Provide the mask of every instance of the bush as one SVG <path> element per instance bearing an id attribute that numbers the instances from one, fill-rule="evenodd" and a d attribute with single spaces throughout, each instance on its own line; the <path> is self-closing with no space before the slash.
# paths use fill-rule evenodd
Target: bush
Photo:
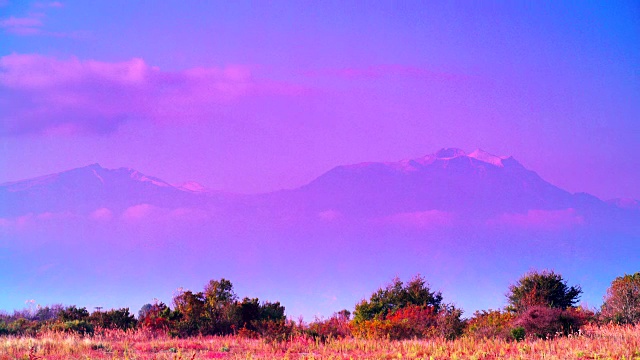
<path id="1" fill-rule="evenodd" d="M 85 307 L 79 308 L 73 305 L 59 311 L 57 314 L 57 319 L 63 322 L 78 320 L 87 320 L 90 315 Z"/>
<path id="2" fill-rule="evenodd" d="M 582 289 L 578 286 L 567 286 L 561 275 L 557 274 L 552 271 L 546 271 L 538 272 L 534 271 L 526 274 L 514 285 L 510 285 L 509 292 L 507 295 L 509 303 L 509 310 L 519 313 L 525 312 L 529 307 L 542 306 L 560 309 L 565 309 L 573 306 L 578 302 Z"/>
<path id="3" fill-rule="evenodd" d="M 442 305 L 442 294 L 430 291 L 423 278 L 416 276 L 405 287 L 399 279 L 394 279 L 393 283 L 373 294 L 369 301 L 363 300 L 356 307 L 354 320 L 352 324 L 352 331 L 355 336 L 369 338 L 383 338 L 398 339 L 425 338 L 438 336 L 453 339 L 461 334 L 465 324 L 460 318 L 462 311 L 450 305 Z"/>
<path id="4" fill-rule="evenodd" d="M 532 306 L 515 319 L 514 325 L 522 327 L 527 335 L 534 336 L 541 338 L 552 338 L 558 335 L 567 335 L 577 331 L 593 316 L 593 313 L 579 308 L 572 308 L 565 310 L 541 306 Z"/>
<path id="5" fill-rule="evenodd" d="M 355 321 L 371 320 L 375 318 L 382 319 L 388 314 L 404 307 L 411 305 L 415 305 L 425 307 L 430 307 L 437 312 L 439 309 L 442 301 L 442 297 L 441 293 L 431 292 L 423 277 L 417 274 L 405 287 L 401 280 L 396 278 L 385 288 L 380 289 L 372 295 L 369 301 L 364 300 L 356 305 L 354 316 Z"/>
<path id="6" fill-rule="evenodd" d="M 163 302 L 158 302 L 153 304 L 147 304 L 143 306 L 139 313 L 140 314 L 139 323 L 141 326 L 150 330 L 158 332 L 167 332 L 172 329 L 176 321 L 179 317 L 179 313 L 171 311 Z"/>
<path id="7" fill-rule="evenodd" d="M 83 320 L 74 320 L 70 321 L 64 323 L 64 327 L 65 331 L 77 333 L 81 335 L 92 335 L 94 332 L 94 326 L 87 321 Z"/>
<path id="8" fill-rule="evenodd" d="M 292 321 L 283 319 L 278 321 L 264 320 L 256 321 L 252 324 L 256 329 L 256 331 L 265 342 L 269 343 L 286 341 L 291 339 L 296 332 L 296 324 Z"/>
<path id="9" fill-rule="evenodd" d="M 497 310 L 476 311 L 473 317 L 469 320 L 468 325 L 465 331 L 466 335 L 476 339 L 497 338 L 505 339 L 505 340 L 513 338 L 511 331 L 510 332 L 512 322 L 515 317 L 512 313 Z"/>
<path id="10" fill-rule="evenodd" d="M 601 309 L 601 317 L 604 322 L 612 322 L 618 324 L 636 324 L 640 322 L 640 272 L 634 274 L 616 278 L 608 289 L 604 299 L 604 303 Z"/>
<path id="11" fill-rule="evenodd" d="M 512 338 L 517 341 L 523 341 L 526 335 L 525 327 L 519 326 L 512 329 L 511 328 L 510 334 L 511 338 Z"/>
<path id="12" fill-rule="evenodd" d="M 462 310 L 456 308 L 452 305 L 446 305 L 442 307 L 438 313 L 436 329 L 436 334 L 449 340 L 452 340 L 460 336 L 463 332 L 466 325 L 465 321 L 461 320 Z"/>
<path id="13" fill-rule="evenodd" d="M 323 320 L 317 319 L 306 328 L 306 333 L 315 339 L 318 339 L 323 342 L 329 339 L 333 339 L 351 337 L 352 333 L 350 323 L 350 312 L 347 310 L 343 310 L 332 315 L 329 319 Z"/>
<path id="14" fill-rule="evenodd" d="M 129 308 L 123 308 L 119 309 L 113 309 L 106 312 L 95 311 L 89 318 L 91 323 L 95 326 L 107 329 L 115 329 L 126 330 L 135 328 L 137 324 L 137 321 L 132 314 L 129 313 Z"/>

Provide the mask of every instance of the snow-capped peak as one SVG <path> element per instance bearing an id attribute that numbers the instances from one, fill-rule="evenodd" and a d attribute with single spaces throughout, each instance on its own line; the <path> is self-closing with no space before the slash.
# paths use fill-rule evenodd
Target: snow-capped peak
<path id="1" fill-rule="evenodd" d="M 502 160 L 506 159 L 507 157 L 493 155 L 481 149 L 478 149 L 473 152 L 467 155 L 468 157 L 473 158 L 480 161 L 492 164 L 499 167 L 504 167 Z"/>
<path id="2" fill-rule="evenodd" d="M 162 187 L 171 187 L 171 185 L 160 179 L 153 177 L 145 175 L 134 169 L 130 168 L 121 168 L 118 170 L 128 172 L 130 178 L 138 181 L 151 183 L 151 184 Z"/>
<path id="3" fill-rule="evenodd" d="M 192 181 L 188 181 L 190 182 L 186 182 L 174 185 L 177 189 L 190 192 L 206 192 L 210 190 L 206 188 L 206 187 L 199 183 Z"/>

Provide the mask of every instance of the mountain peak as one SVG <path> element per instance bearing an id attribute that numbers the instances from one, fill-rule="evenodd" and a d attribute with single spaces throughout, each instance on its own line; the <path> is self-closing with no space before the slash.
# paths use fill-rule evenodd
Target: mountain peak
<path id="1" fill-rule="evenodd" d="M 443 148 L 434 154 L 434 156 L 439 159 L 449 159 L 461 156 L 465 156 L 466 154 L 463 150 L 456 148 Z"/>
<path id="2" fill-rule="evenodd" d="M 493 155 L 481 149 L 477 149 L 468 155 L 468 157 L 473 158 L 477 160 L 492 164 L 496 166 L 503 167 L 504 165 L 502 161 L 508 157 L 506 157 Z"/>

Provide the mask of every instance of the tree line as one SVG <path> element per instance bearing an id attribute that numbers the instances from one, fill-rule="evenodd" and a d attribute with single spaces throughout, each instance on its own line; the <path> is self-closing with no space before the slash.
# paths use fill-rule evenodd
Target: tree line
<path id="1" fill-rule="evenodd" d="M 331 338 L 352 337 L 402 339 L 438 337 L 452 339 L 462 336 L 478 338 L 502 338 L 508 340 L 519 340 L 529 337 L 549 338 L 571 334 L 587 323 L 637 324 L 640 320 L 640 273 L 615 278 L 608 290 L 602 306 L 597 312 L 577 305 L 582 292 L 580 285 L 569 286 L 562 276 L 552 271 L 533 271 L 523 275 L 516 283 L 510 286 L 507 296 L 508 305 L 504 309 L 476 311 L 470 319 L 462 319 L 462 310 L 446 302 L 440 292 L 432 291 L 423 276 L 416 276 L 406 283 L 397 278 L 357 304 L 353 312 L 342 310 L 327 319 L 319 319 L 307 324 L 285 318 L 285 308 L 278 302 L 261 301 L 257 298 L 244 297 L 241 301 L 234 291 L 232 283 L 227 279 L 210 280 L 201 292 L 180 290 L 173 298 L 171 306 L 158 301 L 143 306 L 135 317 L 127 308 L 104 310 L 99 309 L 91 313 L 84 307 L 53 305 L 30 310 L 16 311 L 12 314 L 0 314 L 0 335 L 33 336 L 45 331 L 75 332 L 87 336 L 108 329 L 129 330 L 141 329 L 181 337 L 219 335 L 235 335 L 277 341 L 297 336 L 308 336 L 323 340 Z"/>

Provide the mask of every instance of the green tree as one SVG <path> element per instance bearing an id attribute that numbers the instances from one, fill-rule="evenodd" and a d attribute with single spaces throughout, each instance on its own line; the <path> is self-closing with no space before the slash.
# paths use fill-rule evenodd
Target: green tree
<path id="1" fill-rule="evenodd" d="M 622 277 L 618 277 L 613 281 L 606 294 L 604 300 L 601 310 L 601 315 L 604 321 L 622 324 L 635 324 L 640 322 L 640 271 L 632 275 L 626 275 Z"/>
<path id="2" fill-rule="evenodd" d="M 522 313 L 532 306 L 543 306 L 553 308 L 566 309 L 572 307 L 577 303 L 582 292 L 580 286 L 573 286 L 569 287 L 562 276 L 552 271 L 545 270 L 541 272 L 533 271 L 526 274 L 518 280 L 516 284 L 510 286 L 509 291 L 507 295 L 509 303 L 508 310 L 518 313 Z"/>
<path id="3" fill-rule="evenodd" d="M 237 302 L 238 297 L 233 290 L 233 284 L 228 280 L 223 278 L 219 280 L 212 280 L 206 285 L 204 290 L 205 312 L 208 319 L 207 325 L 203 330 L 203 334 L 227 334 L 233 332 L 239 322 L 239 318 Z"/>
<path id="4" fill-rule="evenodd" d="M 413 278 L 405 286 L 399 278 L 395 278 L 392 283 L 383 288 L 381 288 L 372 295 L 369 301 L 364 300 L 357 304 L 354 313 L 354 318 L 355 322 L 376 319 L 382 319 L 390 313 L 410 305 L 414 305 L 422 307 L 432 307 L 434 312 L 438 312 L 441 306 L 442 300 L 442 296 L 440 292 L 432 292 L 422 276 L 418 275 Z"/>
<path id="5" fill-rule="evenodd" d="M 135 328 L 137 321 L 133 315 L 129 313 L 129 308 L 122 308 L 120 309 L 113 309 L 105 312 L 97 311 L 92 313 L 89 319 L 94 326 L 98 326 L 102 328 L 127 330 Z"/>
<path id="6" fill-rule="evenodd" d="M 85 307 L 79 308 L 73 305 L 59 311 L 57 315 L 59 320 L 63 322 L 79 320 L 87 320 L 90 315 L 88 311 Z"/>

